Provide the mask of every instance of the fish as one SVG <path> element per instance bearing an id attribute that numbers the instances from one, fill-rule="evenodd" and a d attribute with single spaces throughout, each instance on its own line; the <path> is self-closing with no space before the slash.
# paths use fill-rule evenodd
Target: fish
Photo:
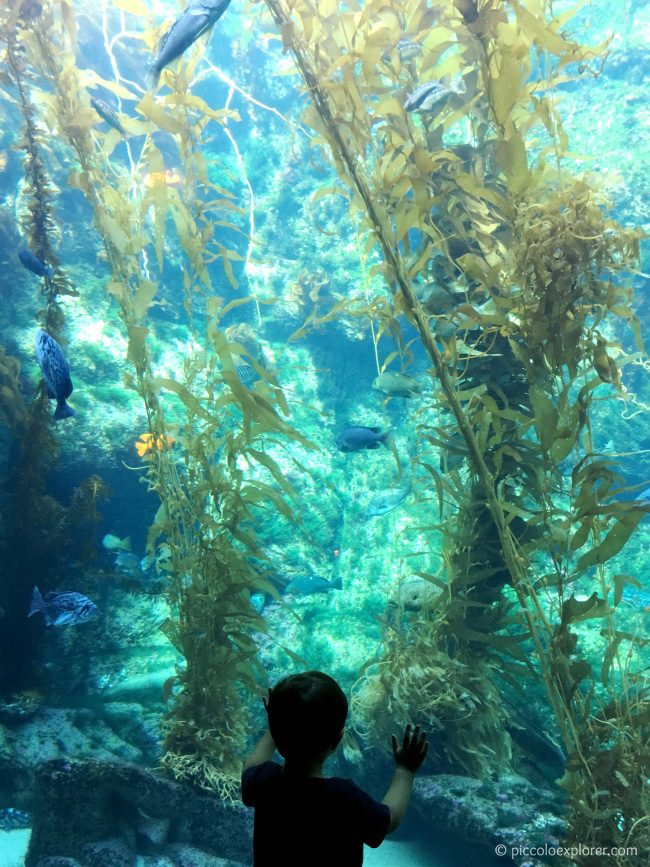
<path id="1" fill-rule="evenodd" d="M 151 432 L 147 432 L 140 435 L 134 444 L 139 457 L 145 459 L 151 459 L 155 451 L 162 451 L 173 446 L 175 442 L 174 438 L 168 435 L 158 435 L 156 438 Z"/>
<path id="2" fill-rule="evenodd" d="M 116 112 L 108 103 L 97 97 L 91 95 L 90 99 L 90 103 L 99 116 L 108 123 L 108 125 L 120 133 L 124 137 L 126 137 L 126 133 L 120 122 Z"/>
<path id="3" fill-rule="evenodd" d="M 642 491 L 634 497 L 634 501 L 643 505 L 650 505 L 650 486 Z"/>
<path id="4" fill-rule="evenodd" d="M 415 284 L 414 291 L 417 298 L 429 313 L 437 315 L 449 314 L 460 304 L 465 300 L 464 296 L 458 295 L 439 283 L 433 281 L 425 284 L 421 283 Z"/>
<path id="5" fill-rule="evenodd" d="M 392 51 L 396 50 L 400 62 L 411 60 L 422 54 L 423 49 L 422 45 L 406 37 L 401 37 L 392 49 L 384 53 L 381 58 L 384 63 L 390 62 Z"/>
<path id="6" fill-rule="evenodd" d="M 140 558 L 128 551 L 120 551 L 116 554 L 114 564 L 118 570 L 126 574 L 135 575 L 139 574 L 142 570 Z"/>
<path id="7" fill-rule="evenodd" d="M 393 487 L 377 492 L 368 503 L 364 511 L 364 517 L 367 518 L 383 515 L 391 511 L 401 504 L 410 492 L 410 486 L 405 486 L 401 487 Z"/>
<path id="8" fill-rule="evenodd" d="M 380 427 L 349 426 L 337 436 L 336 445 L 341 452 L 349 452 L 367 449 L 376 449 L 383 445 L 390 447 L 392 436 L 391 431 L 383 431 Z"/>
<path id="9" fill-rule="evenodd" d="M 24 249 L 18 252 L 18 257 L 23 266 L 38 276 L 50 279 L 52 276 L 52 268 L 34 254 L 29 249 Z"/>
<path id="10" fill-rule="evenodd" d="M 408 112 L 428 112 L 441 107 L 454 94 L 461 95 L 465 93 L 465 86 L 461 76 L 449 81 L 444 79 L 440 80 L 433 80 L 420 85 L 408 96 L 404 103 L 404 109 Z"/>
<path id="11" fill-rule="evenodd" d="M 194 0 L 183 11 L 160 40 L 157 50 L 157 54 L 149 70 L 148 77 L 152 87 L 157 86 L 163 68 L 179 57 L 202 35 L 211 29 L 229 6 L 231 0 Z"/>
<path id="12" fill-rule="evenodd" d="M 164 186 L 178 187 L 182 185 L 183 179 L 181 174 L 175 169 L 169 168 L 162 171 L 147 172 L 143 178 L 143 183 L 146 188 L 150 189 L 157 186 L 166 185 Z"/>
<path id="13" fill-rule="evenodd" d="M 113 534 L 106 534 L 102 541 L 102 546 L 108 550 L 116 551 L 114 550 L 131 551 L 131 538 L 130 536 L 123 539 Z"/>
<path id="14" fill-rule="evenodd" d="M 342 581 L 340 575 L 331 581 L 327 580 L 315 575 L 293 578 L 284 588 L 284 593 L 295 595 L 308 595 L 316 593 L 326 593 L 334 589 L 342 589 Z"/>
<path id="15" fill-rule="evenodd" d="M 250 365 L 247 364 L 235 365 L 235 372 L 238 378 L 243 385 L 248 385 L 260 379 L 260 377 L 256 370 Z"/>
<path id="16" fill-rule="evenodd" d="M 650 613 L 650 592 L 646 591 L 626 585 L 622 592 L 622 601 L 634 608 L 644 613 Z"/>
<path id="17" fill-rule="evenodd" d="M 421 394 L 423 386 L 413 377 L 407 374 L 396 371 L 383 372 L 373 380 L 373 387 L 391 396 L 396 396 L 408 398 Z"/>
<path id="18" fill-rule="evenodd" d="M 36 585 L 33 592 L 29 610 L 27 616 L 30 617 L 39 611 L 43 613 L 46 626 L 61 627 L 85 622 L 93 618 L 97 612 L 97 606 L 86 596 L 78 592 L 71 591 L 60 593 L 47 593 L 44 598 Z"/>
<path id="19" fill-rule="evenodd" d="M 68 364 L 62 349 L 58 342 L 44 331 L 39 329 L 35 338 L 35 354 L 43 375 L 49 398 L 58 401 L 54 414 L 54 419 L 59 420 L 74 416 L 75 412 L 66 402 L 74 389 L 70 377 Z"/>

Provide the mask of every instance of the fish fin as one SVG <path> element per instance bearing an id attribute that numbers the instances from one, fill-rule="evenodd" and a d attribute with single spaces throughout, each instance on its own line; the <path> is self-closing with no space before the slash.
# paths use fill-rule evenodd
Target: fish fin
<path id="1" fill-rule="evenodd" d="M 149 68 L 146 75 L 146 79 L 149 89 L 153 90 L 157 88 L 158 86 L 161 73 L 162 70 L 158 67 L 156 62 L 154 61 Z M 162 39 L 161 42 L 162 45 Z"/>
<path id="2" fill-rule="evenodd" d="M 75 416 L 75 411 L 64 401 L 58 404 L 54 413 L 54 420 L 59 420 Z"/>
<path id="3" fill-rule="evenodd" d="M 27 617 L 31 617 L 31 616 L 39 611 L 44 611 L 45 607 L 45 603 L 39 590 L 38 587 L 34 586 L 33 592 Z"/>
<path id="4" fill-rule="evenodd" d="M 330 581 L 330 587 L 333 589 L 342 589 L 342 577 L 340 572 L 336 577 Z"/>
<path id="5" fill-rule="evenodd" d="M 380 446 L 380 442 L 376 442 L 368 445 L 367 448 L 373 450 L 378 449 Z"/>
<path id="6" fill-rule="evenodd" d="M 381 442 L 389 449 L 394 449 L 395 445 L 394 432 L 391 430 L 387 430 L 381 439 Z"/>
<path id="7" fill-rule="evenodd" d="M 379 433 L 381 432 L 381 428 L 379 427 L 370 427 L 369 429 L 374 433 Z"/>

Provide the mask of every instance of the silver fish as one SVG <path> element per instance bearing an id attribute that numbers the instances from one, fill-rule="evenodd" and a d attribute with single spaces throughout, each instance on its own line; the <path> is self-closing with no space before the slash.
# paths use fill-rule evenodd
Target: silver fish
<path id="1" fill-rule="evenodd" d="M 183 54 L 198 38 L 212 28 L 230 4 L 230 0 L 194 0 L 184 10 L 162 38 L 158 46 L 156 57 L 149 70 L 150 85 L 156 86 L 163 68 Z"/>
<path id="2" fill-rule="evenodd" d="M 397 371 L 386 371 L 376 377 L 373 383 L 373 388 L 381 391 L 388 395 L 409 398 L 421 394 L 423 386 L 413 377 L 407 374 Z"/>
<path id="3" fill-rule="evenodd" d="M 392 50 L 396 50 L 400 62 L 411 60 L 422 54 L 423 49 L 422 45 L 406 37 L 401 37 L 393 48 L 382 55 L 382 61 L 386 63 L 390 62 Z"/>
<path id="4" fill-rule="evenodd" d="M 452 94 L 465 94 L 465 86 L 462 78 L 458 77 L 449 82 L 442 80 L 434 80 L 418 86 L 406 99 L 404 107 L 407 112 L 426 112 L 431 111 L 436 107 L 440 108 Z"/>
<path id="5" fill-rule="evenodd" d="M 380 516 L 388 513 L 394 509 L 403 502 L 410 492 L 410 487 L 405 486 L 403 487 L 393 487 L 377 492 L 369 502 L 366 507 L 364 513 L 365 518 Z"/>

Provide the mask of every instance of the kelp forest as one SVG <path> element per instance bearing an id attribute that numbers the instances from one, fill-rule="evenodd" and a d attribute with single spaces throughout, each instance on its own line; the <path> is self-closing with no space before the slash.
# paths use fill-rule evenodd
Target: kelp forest
<path id="1" fill-rule="evenodd" d="M 581 25 L 583 9 L 547 0 L 349 0 L 275 0 L 232 4 L 207 41 L 199 40 L 147 87 L 135 78 L 180 6 L 155 14 L 147 2 L 120 0 L 93 10 L 71 0 L 8 0 L 0 14 L 0 97 L 14 122 L 13 158 L 21 176 L 16 228 L 0 225 L 4 245 L 15 233 L 50 270 L 30 283 L 31 330 L 43 329 L 69 353 L 75 346 L 73 310 L 89 292 L 84 275 L 94 268 L 93 297 L 110 310 L 122 357 L 114 378 L 145 426 L 146 459 L 122 470 L 154 505 L 144 517 L 145 555 L 154 564 L 165 615 L 154 624 L 172 649 L 175 666 L 157 693 L 163 706 L 159 765 L 171 778 L 235 804 L 242 756 L 261 718 L 267 686 L 285 671 L 327 667 L 289 625 L 307 616 L 277 580 L 291 539 L 316 552 L 321 535 L 339 558 L 339 536 L 324 533 L 309 498 L 335 501 L 341 483 L 318 462 L 331 449 L 318 365 L 308 374 L 295 353 L 341 328 L 380 377 L 395 371 L 422 384 L 416 401 L 383 394 L 378 417 L 397 433 L 387 448 L 369 454 L 414 498 L 406 521 L 391 524 L 371 543 L 392 566 L 391 586 L 381 585 L 365 645 L 362 626 L 350 627 L 362 650 L 349 686 L 351 713 L 345 759 L 353 766 L 370 750 L 388 755 L 391 734 L 411 720 L 431 732 L 437 772 L 488 780 L 514 766 L 518 745 L 512 706 L 534 705 L 562 763 L 554 782 L 564 800 L 563 846 L 636 848 L 611 864 L 645 864 L 650 846 L 650 708 L 646 633 L 625 602 L 644 591 L 645 573 L 626 567 L 627 553 L 647 535 L 648 494 L 633 468 L 637 446 L 617 436 L 617 418 L 633 416 L 647 430 L 648 366 L 637 294 L 643 229 L 617 217 L 611 193 L 575 152 L 561 94 L 582 78 L 598 82 L 608 68 L 612 36 L 596 42 Z M 0 526 L 3 572 L 0 584 L 0 694 L 5 705 L 44 687 L 44 630 L 16 613 L 28 610 L 34 585 L 61 590 L 61 571 L 92 573 L 116 481 L 97 463 L 63 491 L 53 485 L 62 445 L 78 420 L 52 421 L 47 384 L 25 388 L 25 361 L 15 340 L 0 340 L 3 475 Z M 290 157 L 282 182 L 299 190 L 314 238 L 294 239 L 298 264 L 273 249 L 273 220 L 255 200 L 254 190 L 281 165 L 277 142 Z M 62 217 L 73 196 L 85 215 L 74 230 L 92 256 L 75 269 L 61 257 Z M 242 44 L 227 69 L 218 52 L 238 32 L 264 48 L 266 88 L 254 89 Z M 333 258 L 344 250 L 355 291 L 305 260 L 311 244 Z M 448 83 L 440 111 L 412 111 L 406 97 L 431 80 Z M 247 113 L 274 126 L 263 162 L 255 161 Z M 284 337 L 271 351 L 270 329 L 291 292 L 301 294 Z M 105 57 L 93 69 L 80 38 L 94 20 Z M 103 122 L 91 100 L 100 94 L 115 107 L 115 123 Z M 416 612 L 399 595 L 415 581 L 425 600 Z M 279 273 L 272 292 L 259 278 L 271 261 Z M 166 336 L 172 278 L 175 335 Z M 577 854 L 574 864 L 602 864 L 594 854 Z M 76 370 L 74 399 L 91 371 Z M 278 109 L 267 105 L 273 87 L 279 87 Z"/>

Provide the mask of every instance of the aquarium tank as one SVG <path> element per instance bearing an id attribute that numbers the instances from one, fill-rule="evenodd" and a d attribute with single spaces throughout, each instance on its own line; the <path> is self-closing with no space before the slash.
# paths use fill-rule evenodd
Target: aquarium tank
<path id="1" fill-rule="evenodd" d="M 363 858 L 369 867 L 470 867 L 562 865 L 637 867 L 650 863 L 650 402 L 648 245 L 650 4 L 644 0 L 132 0 L 3 0 L 0 10 L 0 828 L 0 867 L 242 867 L 253 864 L 253 813 L 241 801 L 241 765 L 266 729 L 266 691 L 287 675 L 317 669 L 337 679 L 350 704 L 342 742 L 325 768 L 382 800 L 395 763 L 390 739 L 410 723 L 425 730 L 430 744 L 403 825 Z M 291 834 L 291 815 L 276 833 Z"/>

